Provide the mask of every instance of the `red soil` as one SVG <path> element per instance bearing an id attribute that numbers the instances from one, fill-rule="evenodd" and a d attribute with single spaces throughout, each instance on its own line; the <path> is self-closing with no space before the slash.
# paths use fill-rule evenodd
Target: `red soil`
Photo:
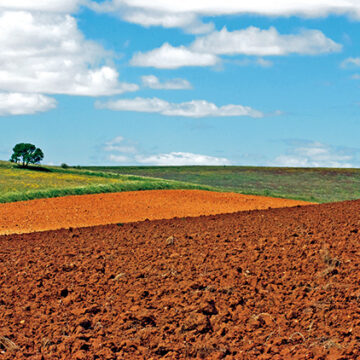
<path id="1" fill-rule="evenodd" d="M 44 199 L 13 203 L 0 204 L 0 234 L 25 233 L 36 231 L 54 230 L 71 227 L 82 227 L 118 223 L 133 222 L 148 219 L 169 219 L 175 217 L 196 216 L 235 212 L 243 210 L 262 209 L 292 206 L 303 204 L 310 204 L 300 201 L 243 195 L 231 193 L 218 193 L 205 191 L 162 190 L 158 191 L 142 191 L 65 197 L 48 199 Z"/>
<path id="2" fill-rule="evenodd" d="M 360 296 L 359 279 L 360 257 L 360 201 L 239 213 L 205 217 L 165 220 L 38 233 L 0 237 L 0 359 L 72 359 L 246 359 L 360 359 Z"/>

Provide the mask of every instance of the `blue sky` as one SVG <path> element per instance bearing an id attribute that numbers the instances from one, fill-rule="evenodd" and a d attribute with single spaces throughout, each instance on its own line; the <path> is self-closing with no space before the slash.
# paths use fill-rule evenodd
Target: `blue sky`
<path id="1" fill-rule="evenodd" d="M 3 0 L 0 5 L 0 123 L 0 159 L 9 159 L 12 147 L 19 142 L 31 142 L 43 149 L 45 156 L 44 163 L 82 165 L 244 165 L 291 166 L 360 167 L 359 123 L 360 101 L 359 89 L 360 81 L 360 3 L 355 0 L 279 0 L 276 7 L 264 0 L 242 1 L 190 0 L 111 0 L 107 1 L 67 0 Z"/>

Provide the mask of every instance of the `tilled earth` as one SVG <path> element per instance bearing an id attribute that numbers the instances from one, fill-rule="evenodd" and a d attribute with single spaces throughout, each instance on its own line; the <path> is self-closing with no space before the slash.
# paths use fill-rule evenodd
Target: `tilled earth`
<path id="1" fill-rule="evenodd" d="M 0 204 L 0 235 L 28 233 L 40 231 L 55 230 L 71 227 L 84 227 L 118 223 L 124 223 L 148 220 L 170 219 L 175 217 L 211 215 L 249 210 L 256 210 L 272 208 L 287 207 L 309 204 L 303 201 L 230 193 L 195 190 L 151 190 L 147 191 L 137 191 L 60 197 Z"/>
<path id="2" fill-rule="evenodd" d="M 0 359 L 192 359 L 360 359 L 360 201 L 349 202 L 237 213 L 226 215 L 153 221 L 0 237 Z"/>

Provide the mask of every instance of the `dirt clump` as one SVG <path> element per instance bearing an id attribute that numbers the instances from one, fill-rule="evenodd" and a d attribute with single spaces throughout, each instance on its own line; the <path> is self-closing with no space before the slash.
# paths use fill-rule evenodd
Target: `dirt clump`
<path id="1" fill-rule="evenodd" d="M 75 228 L 118 223 L 119 224 L 144 220 L 167 219 L 178 217 L 209 215 L 224 213 L 229 213 L 247 210 L 275 208 L 310 204 L 302 201 L 236 194 L 237 193 L 223 193 L 193 190 L 152 190 L 150 191 L 141 191 L 61 197 L 59 198 L 41 199 L 21 202 L 0 204 L 0 234 L 27 233 L 39 231 L 54 230 L 71 227 Z"/>
<path id="2" fill-rule="evenodd" d="M 360 201 L 339 203 L 167 220 L 149 221 L 125 224 L 7 236 L 0 236 L 0 359 L 7 359 L 197 359 L 360 359 L 360 292 L 359 288 L 360 244 Z"/>

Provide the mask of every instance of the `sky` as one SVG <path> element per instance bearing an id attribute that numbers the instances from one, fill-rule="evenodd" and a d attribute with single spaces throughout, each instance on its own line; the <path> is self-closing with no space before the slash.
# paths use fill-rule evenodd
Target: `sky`
<path id="1" fill-rule="evenodd" d="M 176 0 L 110 0 L 102 1 L 80 0 L 0 0 L 0 159 L 9 160 L 15 143 L 30 142 L 41 148 L 45 155 L 43 163 L 57 165 L 64 163 L 71 165 L 231 165 L 329 167 L 360 167 L 360 42 L 360 1 L 356 0 Z"/>

